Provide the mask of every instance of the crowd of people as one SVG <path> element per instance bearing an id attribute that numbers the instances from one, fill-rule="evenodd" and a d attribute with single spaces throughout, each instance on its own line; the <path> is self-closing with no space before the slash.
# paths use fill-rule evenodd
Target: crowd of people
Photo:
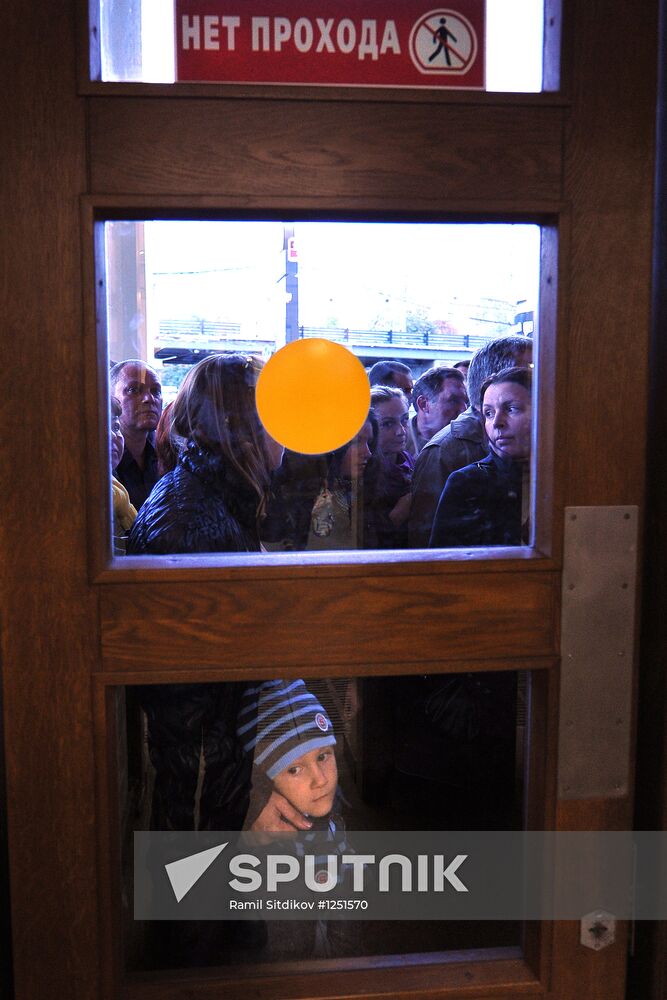
<path id="1" fill-rule="evenodd" d="M 317 456 L 286 452 L 263 430 L 255 409 L 254 390 L 263 363 L 260 359 L 232 353 L 209 356 L 192 368 L 164 412 L 158 373 L 141 360 L 131 359 L 113 365 L 110 374 L 115 553 L 135 554 L 413 548 L 521 544 L 529 541 L 529 465 L 531 436 L 532 342 L 523 336 L 505 336 L 489 342 L 468 360 L 429 368 L 415 379 L 409 366 L 396 360 L 379 361 L 370 368 L 371 408 L 357 437 L 335 452 Z M 518 409 L 521 427 L 515 427 Z"/>

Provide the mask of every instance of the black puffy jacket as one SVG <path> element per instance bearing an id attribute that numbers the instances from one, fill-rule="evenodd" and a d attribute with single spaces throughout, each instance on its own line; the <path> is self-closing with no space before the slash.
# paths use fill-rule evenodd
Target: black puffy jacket
<path id="1" fill-rule="evenodd" d="M 436 511 L 429 546 L 436 547 L 522 545 L 522 463 L 500 457 L 492 452 L 484 459 L 453 472 L 448 478 Z"/>
<path id="2" fill-rule="evenodd" d="M 252 758 L 244 755 L 236 733 L 239 702 L 246 684 L 221 683 L 149 685 L 138 687 L 138 697 L 147 717 L 149 753 L 155 772 L 150 828 L 165 830 L 209 829 L 229 830 L 240 829 L 248 807 Z M 188 441 L 176 468 L 157 483 L 136 519 L 128 541 L 127 555 L 254 551 L 260 549 L 255 514 L 258 499 L 238 473 L 223 459 Z M 205 765 L 197 815 L 195 805 L 202 757 Z"/>
<path id="3" fill-rule="evenodd" d="M 132 529 L 127 546 L 127 555 L 257 551 L 260 547 L 256 523 L 257 497 L 242 477 L 222 456 L 214 454 L 189 441 L 181 455 L 177 467 L 159 481 L 142 507 Z"/>

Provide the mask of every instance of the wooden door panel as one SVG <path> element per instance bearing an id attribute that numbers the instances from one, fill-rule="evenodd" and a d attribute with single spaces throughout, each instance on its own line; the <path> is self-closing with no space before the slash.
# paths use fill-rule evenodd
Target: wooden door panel
<path id="1" fill-rule="evenodd" d="M 402 576 L 387 580 L 374 577 L 354 579 L 237 581 L 216 583 L 105 587 L 101 597 L 102 658 L 105 670 L 157 670 L 188 665 L 287 668 L 294 664 L 348 664 L 353 673 L 360 664 L 391 663 L 396 671 L 403 664 L 453 663 L 463 670 L 469 662 L 549 656 L 555 653 L 556 580 L 552 574 L 504 574 L 502 586 L 491 574 L 444 576 Z M 470 634 L 480 620 L 486 623 L 482 634 Z"/>
<path id="2" fill-rule="evenodd" d="M 437 981 L 444 996 L 456 996 L 462 982 L 476 987 L 475 997 L 528 995 L 544 996 L 550 968 L 551 925 L 528 924 L 524 929 L 520 946 L 463 947 L 472 932 L 479 942 L 479 934 L 471 928 L 462 931 L 451 923 L 443 922 L 437 940 L 432 934 L 423 941 L 423 954 L 393 954 L 325 961 L 279 962 L 197 970 L 175 969 L 137 972 L 136 940 L 130 945 L 129 937 L 141 938 L 142 930 L 127 933 L 127 952 L 122 944 L 131 901 L 131 881 L 126 862 L 131 853 L 131 830 L 135 828 L 136 791 L 130 791 L 127 746 L 122 733 L 127 719 L 126 684 L 167 681 L 171 678 L 101 674 L 96 676 L 93 689 L 99 805 L 100 894 L 105 931 L 102 959 L 110 985 L 108 995 L 151 996 L 159 988 L 167 998 L 187 995 L 207 997 L 212 988 L 234 997 L 240 989 L 257 996 L 320 996 L 324 982 L 328 995 L 343 996 L 363 983 L 369 995 L 385 995 L 389 984 L 393 984 L 394 995 L 428 995 Z M 555 786 L 555 709 L 557 702 L 557 671 L 554 663 L 518 663 L 518 667 L 533 670 L 528 682 L 532 707 L 526 736 L 528 785 L 521 795 L 528 829 L 553 829 L 552 791 Z M 508 940 L 502 928 L 495 925 L 496 940 Z M 375 677 L 373 702 L 377 697 L 382 680 Z M 238 671 L 224 672 L 227 679 L 236 678 Z M 358 772 L 353 780 L 356 786 L 361 779 Z M 130 971 L 123 975 L 126 960 Z M 346 783 L 346 794 L 354 792 Z M 122 903 L 119 885 L 124 887 Z M 374 932 L 372 941 L 381 940 Z"/>
<path id="3" fill-rule="evenodd" d="M 266 199 L 287 198 L 290 205 L 319 204 L 332 199 L 350 199 L 339 206 L 363 211 L 371 201 L 395 202 L 396 210 L 420 206 L 427 211 L 444 199 L 459 201 L 485 199 L 512 202 L 519 196 L 527 204 L 561 199 L 560 142 L 564 111 L 557 107 L 492 107 L 340 103 L 317 101 L 312 103 L 247 101 L 227 102 L 181 100 L 171 103 L 151 101 L 95 98 L 91 102 L 91 191 L 106 194 L 171 195 L 178 192 L 246 198 L 249 207 L 266 205 Z"/>
<path id="4" fill-rule="evenodd" d="M 176 99 L 163 89 L 115 88 L 114 96 L 84 96 L 76 91 L 75 3 L 53 7 L 46 28 L 41 7 L 9 0 L 6 16 L 5 221 L 2 234 L 4 315 L 12 360 L 25 376 L 6 379 L 3 401 L 7 424 L 2 553 L 2 650 L 16 994 L 18 999 L 220 996 L 215 978 L 182 973 L 165 983 L 136 978 L 124 984 L 109 896 L 97 886 L 109 882 L 110 792 L 99 701 L 106 682 L 175 679 L 183 664 L 190 675 L 277 668 L 288 673 L 319 661 L 338 671 L 352 663 L 374 671 L 391 650 L 374 618 L 363 628 L 359 608 L 403 617 L 390 671 L 419 670 L 413 651 L 415 629 L 424 628 L 434 649 L 432 668 L 449 670 L 466 658 L 472 666 L 551 665 L 558 651 L 559 559 L 540 570 L 530 564 L 503 566 L 421 573 L 401 566 L 287 578 L 280 598 L 271 577 L 196 575 L 187 589 L 154 566 L 150 580 L 90 576 L 88 554 L 98 538 L 86 517 L 86 496 L 103 492 L 99 454 L 86 453 L 85 385 L 95 376 L 83 344 L 94 339 L 81 303 L 90 296 L 91 262 L 80 244 L 79 200 L 126 202 L 136 218 L 157 203 L 213 211 L 221 205 L 276 211 L 487 213 L 505 218 L 569 217 L 559 256 L 559 310 L 556 394 L 555 494 L 559 504 L 642 504 L 648 340 L 657 1 L 644 4 L 627 45 L 628 5 L 616 0 L 565 0 L 563 96 L 489 96 L 391 100 L 266 93 L 247 90 L 215 96 L 199 87 Z M 597 954 L 580 947 L 575 923 L 550 926 L 519 956 L 455 956 L 442 965 L 414 965 L 278 977 L 272 972 L 252 985 L 258 996 L 506 997 L 551 995 L 555 1000 L 616 1000 L 623 995 L 626 934 L 621 926 L 614 945 Z M 557 803 L 554 774 L 539 758 L 532 767 L 544 777 L 544 809 L 559 829 L 629 828 L 633 798 Z M 460 633 L 477 608 L 476 660 Z M 554 689 L 541 719 L 552 734 L 557 707 Z M 413 597 L 418 586 L 433 620 L 424 626 Z M 444 125 L 449 142 L 434 139 L 434 118 Z M 279 614 L 287 625 L 278 636 L 269 622 Z M 91 706 L 91 682 L 96 672 L 102 683 Z M 146 635 L 153 643 L 143 657 L 136 644 Z M 231 629 L 238 629 L 240 657 L 232 651 Z M 341 614 L 353 623 L 340 635 Z M 526 603 L 518 613 L 507 595 Z M 77 10 L 85 37 L 85 7 Z M 559 531 L 557 506 L 550 531 Z"/>

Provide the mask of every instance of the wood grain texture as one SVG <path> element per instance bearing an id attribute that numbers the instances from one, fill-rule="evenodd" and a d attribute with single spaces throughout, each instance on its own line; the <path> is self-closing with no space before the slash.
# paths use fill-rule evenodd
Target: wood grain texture
<path id="1" fill-rule="evenodd" d="M 650 300 L 652 193 L 658 2 L 642 5 L 641 27 L 632 60 L 624 59 L 618 48 L 618 28 L 635 7 L 624 1 L 614 5 L 613 13 L 602 0 L 566 4 L 564 21 L 566 89 L 572 101 L 563 154 L 565 200 L 571 205 L 568 252 L 566 257 L 567 307 L 564 332 L 566 376 L 560 396 L 563 418 L 559 437 L 564 462 L 563 501 L 566 505 L 641 504 L 644 495 L 646 386 Z M 557 1000 L 603 1000 L 625 996 L 627 927 L 619 925 L 615 944 L 597 953 L 579 944 L 579 923 L 558 921 L 554 926 L 550 987 Z M 628 796 L 617 801 L 603 800 L 558 803 L 557 826 L 559 830 L 632 829 L 632 802 Z M 625 408 L 630 368 L 632 404 Z"/>
<path id="2" fill-rule="evenodd" d="M 203 970 L 198 973 L 176 973 L 169 976 L 136 976 L 128 981 L 127 1000 L 211 1000 L 224 996 L 225 1000 L 246 1000 L 250 996 L 255 1000 L 309 1000 L 316 997 L 331 1000 L 366 997 L 373 1000 L 389 1000 L 398 996 L 407 997 L 411 1000 L 427 1000 L 463 998 L 467 1000 L 514 1000 L 521 997 L 545 997 L 545 991 L 525 963 L 518 958 L 497 958 L 492 961 L 487 953 L 449 954 L 449 960 L 441 963 L 427 959 L 421 965 L 407 966 L 400 957 L 388 961 L 376 960 L 375 968 L 342 970 L 343 962 L 339 962 L 340 970 L 323 968 L 314 976 L 291 974 L 276 976 L 270 973 L 259 978 L 251 978 L 240 969 L 240 975 Z"/>
<path id="3" fill-rule="evenodd" d="M 344 664 L 352 674 L 358 664 L 413 662 L 419 660 L 462 663 L 487 658 L 517 658 L 553 654 L 555 641 L 554 619 L 556 595 L 553 578 L 546 574 L 505 576 L 501 588 L 492 574 L 433 583 L 433 578 L 401 577 L 386 581 L 373 577 L 356 581 L 353 588 L 346 580 L 284 580 L 278 587 L 266 581 L 183 586 L 171 584 L 106 588 L 101 596 L 102 653 L 105 670 L 187 669 L 192 666 L 280 667 L 312 662 L 326 672 L 327 664 Z M 478 621 L 484 621 L 484 629 L 474 629 Z"/>
<path id="4" fill-rule="evenodd" d="M 554 573 L 559 567 L 555 560 L 541 555 L 537 550 L 526 547 L 499 547 L 493 549 L 407 550 L 395 551 L 383 550 L 369 551 L 273 553 L 254 553 L 133 557 L 129 559 L 117 558 L 95 578 L 95 583 L 119 585 L 164 582 L 167 569 L 169 582 L 192 583 L 266 579 L 280 585 L 282 580 L 295 578 L 316 581 L 328 578 L 358 580 L 373 575 L 387 579 L 400 576 L 436 577 L 479 574 L 491 572 L 495 575 L 512 575 L 525 572 Z"/>
<path id="5" fill-rule="evenodd" d="M 454 105 L 458 104 L 490 107 L 511 105 L 524 106 L 563 106 L 569 102 L 562 92 L 541 93 L 537 92 L 516 93 L 425 89 L 416 90 L 412 88 L 334 87 L 312 85 L 234 84 L 216 84 L 210 83 L 175 83 L 169 85 L 169 97 L 178 99 L 247 100 L 307 102 L 376 103 L 440 104 Z M 79 87 L 79 92 L 88 96 L 153 97 L 165 97 L 165 85 L 89 80 L 86 66 Z"/>
<path id="6" fill-rule="evenodd" d="M 96 834 L 99 889 L 99 920 L 100 936 L 99 963 L 101 995 L 105 997 L 116 997 L 121 994 L 124 977 L 124 945 L 121 898 L 118 888 L 122 883 L 121 853 L 122 849 L 120 802 L 123 793 L 119 772 L 119 758 L 126 747 L 126 738 L 119 723 L 119 717 L 126 721 L 121 709 L 126 694 L 123 689 L 94 683 L 92 693 L 94 715 L 96 796 L 98 805 Z"/>
<path id="7" fill-rule="evenodd" d="M 625 996 L 626 963 L 628 947 L 628 925 L 626 921 L 617 921 L 615 942 L 598 953 L 580 944 L 580 924 L 575 921 L 556 921 L 553 925 L 553 956 L 551 965 L 550 986 L 555 997 L 565 1000 L 577 1000 L 584 997 L 588 1000 L 604 1000 Z M 576 802 L 559 802 L 557 824 L 559 830 L 575 831 L 600 830 L 632 830 L 632 811 L 630 799 L 615 800 L 583 800 Z M 558 956 L 566 956 L 568 961 L 558 961 Z"/>
<path id="8" fill-rule="evenodd" d="M 185 675 L 188 682 L 199 682 L 272 679 L 276 672 L 274 667 L 240 666 L 236 663 L 224 666 L 194 666 L 157 668 L 101 670 L 96 673 L 95 681 L 107 686 L 175 683 Z M 509 660 L 493 659 L 450 661 L 422 659 L 402 662 L 386 661 L 379 663 L 362 663 L 357 665 L 354 672 L 357 677 L 386 677 L 413 674 L 448 674 L 460 672 L 463 668 L 468 672 L 495 672 L 513 669 L 524 671 L 556 672 L 558 661 L 553 657 L 528 657 Z M 325 677 L 320 664 L 312 660 L 304 664 L 293 659 L 290 664 L 280 667 L 280 675 L 284 678 Z M 347 678 L 351 675 L 349 665 L 343 662 L 327 664 L 326 678 Z M 536 794 L 536 806 L 540 816 L 544 815 L 543 789 L 538 784 Z M 544 753 L 543 741 L 540 740 L 541 753 Z"/>
<path id="9" fill-rule="evenodd" d="M 91 98 L 90 136 L 92 192 L 170 194 L 181 192 L 241 196 L 251 199 L 279 197 L 294 208 L 310 203 L 325 208 L 328 200 L 344 198 L 350 210 L 364 210 L 367 198 L 379 199 L 396 211 L 441 209 L 448 199 L 514 200 L 519 191 L 524 202 L 561 198 L 560 148 L 563 111 L 558 107 L 528 108 L 448 106 L 435 108 L 418 104 L 355 104 L 242 101 L 181 100 L 176 102 Z"/>
<path id="10" fill-rule="evenodd" d="M 88 1000 L 98 992 L 95 812 L 90 676 L 96 653 L 96 597 L 86 583 L 86 526 L 82 517 L 85 473 L 82 440 L 82 360 L 81 265 L 77 198 L 86 185 L 84 102 L 76 97 L 73 13 L 69 3 L 52 5 L 47 14 L 39 5 L 11 2 L 3 7 L 2 82 L 2 265 L 1 277 L 3 342 L 13 373 L 0 396 L 3 432 L 2 488 L 3 514 L 0 523 L 2 650 L 14 971 L 16 1000 L 37 1000 L 54 996 Z"/>
<path id="11" fill-rule="evenodd" d="M 619 51 L 619 27 L 635 8 L 631 3 L 619 2 L 612 11 L 603 0 L 568 4 L 568 63 L 574 70 L 568 85 L 573 98 L 564 157 L 565 198 L 573 205 L 569 271 L 570 286 L 567 343 L 567 419 L 562 440 L 567 456 L 565 504 L 631 504 L 641 500 L 644 480 L 646 399 L 651 267 L 652 179 L 657 53 L 657 2 L 642 3 L 641 30 L 633 41 L 633 58 L 625 59 Z M 628 398 L 628 368 L 632 370 L 631 404 L 625 407 L 621 401 Z"/>

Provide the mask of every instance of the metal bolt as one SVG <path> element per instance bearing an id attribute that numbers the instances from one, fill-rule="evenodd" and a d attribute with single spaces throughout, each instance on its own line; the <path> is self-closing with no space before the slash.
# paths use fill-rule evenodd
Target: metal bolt
<path id="1" fill-rule="evenodd" d="M 615 919 L 613 915 L 605 911 L 599 910 L 588 914 L 582 918 L 580 925 L 580 938 L 581 944 L 596 951 L 603 949 L 615 941 Z"/>

